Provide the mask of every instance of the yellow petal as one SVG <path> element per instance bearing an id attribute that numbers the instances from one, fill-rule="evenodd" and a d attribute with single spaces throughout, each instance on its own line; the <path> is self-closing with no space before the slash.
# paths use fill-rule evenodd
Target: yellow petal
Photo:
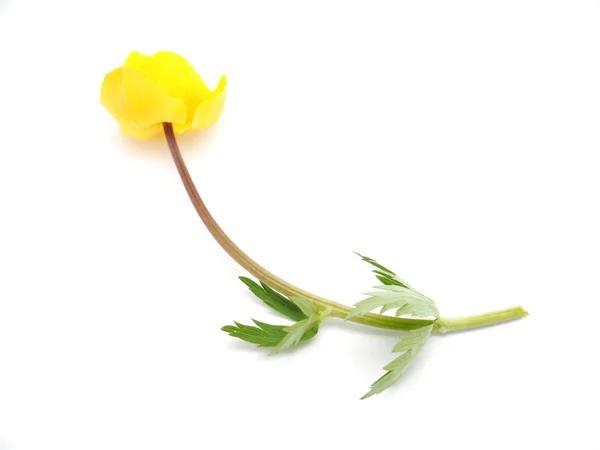
<path id="1" fill-rule="evenodd" d="M 147 139 L 153 135 L 161 132 L 161 122 L 183 123 L 186 121 L 186 107 L 182 101 L 171 97 L 157 85 L 143 77 L 139 72 L 131 68 L 119 68 L 106 75 L 101 90 L 101 102 L 119 123 L 123 134 L 129 135 L 142 139 Z"/>
<path id="2" fill-rule="evenodd" d="M 197 106 L 191 126 L 188 128 L 195 130 L 203 130 L 209 128 L 215 124 L 222 113 L 226 97 L 226 77 L 222 76 L 216 89 L 211 94 L 210 98 L 202 102 Z"/>
<path id="3" fill-rule="evenodd" d="M 137 52 L 132 52 L 127 59 L 123 67 L 136 69 L 145 78 L 161 87 L 170 97 L 182 100 L 186 107 L 188 116 L 186 122 L 189 126 L 192 122 L 194 112 L 200 103 L 207 100 L 211 97 L 211 92 L 193 67 L 181 56 L 171 52 L 162 51 L 152 56 L 143 55 Z"/>

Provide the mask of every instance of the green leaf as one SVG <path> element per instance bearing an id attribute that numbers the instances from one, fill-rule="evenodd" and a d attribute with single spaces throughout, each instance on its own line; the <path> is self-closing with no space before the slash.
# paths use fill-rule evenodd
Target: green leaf
<path id="1" fill-rule="evenodd" d="M 381 314 L 389 310 L 396 309 L 395 316 L 408 315 L 423 317 L 439 317 L 439 313 L 433 301 L 427 297 L 415 291 L 409 290 L 400 286 L 378 286 L 382 291 L 366 293 L 369 297 L 355 304 L 353 309 L 346 318 L 347 319 L 355 316 L 362 315 L 381 307 Z"/>
<path id="2" fill-rule="evenodd" d="M 408 289 L 413 289 L 409 284 L 400 278 L 392 271 L 371 258 L 360 254 L 356 252 L 353 253 L 357 254 L 364 261 L 377 268 L 373 272 L 375 273 L 378 280 L 385 285 L 395 285 L 404 287 Z"/>
<path id="3" fill-rule="evenodd" d="M 270 325 L 260 322 L 253 319 L 253 321 L 258 327 L 245 325 L 235 322 L 235 326 L 223 326 L 222 331 L 227 332 L 230 336 L 238 338 L 250 343 L 256 344 L 260 347 L 273 347 L 277 345 L 286 334 L 284 330 L 285 326 Z"/>
<path id="4" fill-rule="evenodd" d="M 232 336 L 250 343 L 256 344 L 260 347 L 275 347 L 290 334 L 286 330 L 291 327 L 283 325 L 272 325 L 252 319 L 258 327 L 241 324 L 235 321 L 235 326 L 225 326 L 220 329 Z M 318 331 L 318 323 L 317 326 L 307 330 L 300 338 L 300 342 L 306 341 L 314 337 Z"/>
<path id="5" fill-rule="evenodd" d="M 387 273 L 391 274 L 393 277 L 396 274 L 392 271 L 371 258 L 358 253 L 359 252 L 353 252 L 357 255 L 364 261 L 365 261 L 372 265 L 381 271 Z"/>
<path id="6" fill-rule="evenodd" d="M 304 298 L 295 296 L 289 298 L 301 311 L 307 318 L 313 316 L 317 315 L 317 310 L 312 302 Z"/>
<path id="7" fill-rule="evenodd" d="M 388 371 L 384 375 L 371 385 L 370 391 L 361 398 L 365 399 L 382 392 L 397 382 L 406 370 L 412 361 L 419 353 L 427 341 L 431 334 L 433 329 L 433 324 L 420 328 L 411 331 L 401 338 L 394 348 L 392 352 L 405 352 L 383 368 Z"/>
<path id="8" fill-rule="evenodd" d="M 278 353 L 298 344 L 306 334 L 310 334 L 314 331 L 313 337 L 317 332 L 321 320 L 318 314 L 310 317 L 284 329 L 286 334 L 275 347 L 272 353 Z"/>
<path id="9" fill-rule="evenodd" d="M 260 285 L 249 278 L 241 276 L 240 279 L 250 290 L 254 294 L 268 306 L 274 310 L 294 321 L 298 321 L 306 319 L 308 315 L 302 312 L 301 308 L 291 300 L 267 286 L 261 283 Z"/>
<path id="10" fill-rule="evenodd" d="M 381 308 L 381 314 L 389 310 L 396 309 L 395 316 L 408 315 L 422 317 L 439 317 L 439 312 L 431 299 L 418 292 L 407 283 L 399 278 L 394 272 L 370 258 L 365 256 L 359 255 L 363 260 L 376 267 L 373 271 L 378 279 L 383 285 L 374 287 L 380 291 L 366 293 L 364 294 L 370 297 L 355 304 L 355 308 L 348 314 L 347 319 L 356 316 L 365 314 L 378 308 Z"/>
<path id="11" fill-rule="evenodd" d="M 317 310 L 313 303 L 306 299 L 296 296 L 288 298 L 262 283 L 260 285 L 247 277 L 240 277 L 240 280 L 246 284 L 251 291 L 268 306 L 285 316 L 295 321 L 294 325 L 289 326 L 268 324 L 252 319 L 258 327 L 246 325 L 235 322 L 235 326 L 226 326 L 221 329 L 234 337 L 256 344 L 260 347 L 275 347 L 274 353 L 282 351 L 301 342 L 311 339 L 317 334 L 320 323 L 325 316 Z"/>

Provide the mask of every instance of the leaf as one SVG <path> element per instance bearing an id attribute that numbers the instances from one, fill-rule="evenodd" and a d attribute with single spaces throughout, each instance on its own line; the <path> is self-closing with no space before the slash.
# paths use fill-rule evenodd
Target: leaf
<path id="1" fill-rule="evenodd" d="M 360 399 L 365 399 L 382 392 L 397 382 L 406 370 L 412 361 L 419 353 L 427 341 L 431 334 L 433 329 L 433 324 L 420 328 L 411 331 L 401 338 L 394 348 L 392 352 L 405 352 L 384 367 L 387 372 L 375 382 L 371 386 L 370 391 Z"/>
<path id="2" fill-rule="evenodd" d="M 362 315 L 381 307 L 381 314 L 389 310 L 396 309 L 395 316 L 408 315 L 423 317 L 439 317 L 439 313 L 433 301 L 427 297 L 415 291 L 410 290 L 400 286 L 377 286 L 381 291 L 365 293 L 370 297 L 356 303 L 353 310 L 349 313 L 346 319 L 359 315 Z"/>
<path id="3" fill-rule="evenodd" d="M 252 319 L 258 327 L 244 325 L 234 321 L 235 326 L 226 326 L 221 329 L 234 337 L 256 344 L 260 347 L 274 347 L 274 353 L 282 351 L 301 342 L 311 339 L 317 334 L 320 323 L 326 315 L 324 312 L 319 312 L 310 300 L 295 296 L 288 298 L 263 283 L 259 284 L 245 276 L 239 279 L 246 284 L 251 291 L 268 306 L 283 315 L 297 322 L 291 326 L 279 325 L 271 325 Z"/>
<path id="4" fill-rule="evenodd" d="M 312 302 L 304 298 L 295 296 L 289 298 L 301 311 L 307 318 L 313 316 L 317 315 L 317 310 Z"/>
<path id="5" fill-rule="evenodd" d="M 311 333 L 313 329 L 316 335 L 321 319 L 317 314 L 310 317 L 284 329 L 286 334 L 275 347 L 272 353 L 279 353 L 299 343 L 305 335 Z"/>
<path id="6" fill-rule="evenodd" d="M 268 306 L 283 315 L 295 321 L 305 320 L 309 316 L 302 312 L 301 308 L 291 300 L 264 284 L 259 285 L 259 284 L 247 277 L 239 277 L 240 279 L 250 290 L 254 294 Z"/>
<path id="7" fill-rule="evenodd" d="M 221 328 L 223 331 L 227 332 L 230 336 L 238 338 L 251 343 L 256 344 L 260 347 L 273 347 L 277 345 L 286 334 L 284 330 L 285 326 L 272 325 L 257 321 L 253 319 L 253 322 L 259 327 L 244 325 L 234 321 L 235 326 L 225 326 Z"/>
<path id="8" fill-rule="evenodd" d="M 355 308 L 351 311 L 347 317 L 348 319 L 358 315 L 362 315 L 381 307 L 381 314 L 389 310 L 396 309 L 395 316 L 408 315 L 422 317 L 439 317 L 439 312 L 431 299 L 418 292 L 407 283 L 399 278 L 394 272 L 370 258 L 359 254 L 363 260 L 376 267 L 373 271 L 376 275 L 377 279 L 381 281 L 383 285 L 374 287 L 380 291 L 366 293 L 364 294 L 370 297 L 355 304 Z"/>
<path id="9" fill-rule="evenodd" d="M 225 326 L 220 329 L 230 335 L 250 343 L 256 344 L 260 347 L 275 347 L 288 335 L 287 326 L 283 325 L 272 325 L 252 319 L 257 326 L 244 325 L 234 321 L 235 326 Z M 318 325 L 307 331 L 300 337 L 300 342 L 306 341 L 314 337 L 318 331 Z"/>
<path id="10" fill-rule="evenodd" d="M 372 272 L 376 274 L 376 278 L 385 285 L 395 285 L 404 287 L 408 289 L 413 289 L 409 284 L 400 278 L 392 271 L 371 258 L 360 254 L 356 252 L 353 253 L 357 254 L 364 261 L 377 268 Z"/>
<path id="11" fill-rule="evenodd" d="M 277 344 L 272 353 L 278 353 L 298 344 L 307 333 L 310 334 L 313 329 L 315 334 L 317 333 L 320 323 L 329 313 L 320 313 L 314 305 L 314 304 L 307 299 L 300 297 L 294 296 L 289 299 L 296 304 L 307 317 L 306 319 L 299 321 L 293 325 L 285 328 L 286 336 Z"/>
<path id="12" fill-rule="evenodd" d="M 418 353 L 426 343 L 432 332 L 434 324 L 424 327 L 412 330 L 403 336 L 400 340 L 394 347 L 392 351 L 395 352 L 406 352 L 410 351 Z"/>

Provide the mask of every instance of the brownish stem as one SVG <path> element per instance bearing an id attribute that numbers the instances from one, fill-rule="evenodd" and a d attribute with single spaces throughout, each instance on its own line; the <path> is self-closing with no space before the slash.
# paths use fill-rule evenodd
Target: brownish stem
<path id="1" fill-rule="evenodd" d="M 164 122 L 163 127 L 167 142 L 173 159 L 186 190 L 193 205 L 204 224 L 215 239 L 226 252 L 241 266 L 260 281 L 285 295 L 302 297 L 311 301 L 317 306 L 323 309 L 329 307 L 332 311 L 331 315 L 340 318 L 345 318 L 352 308 L 332 301 L 303 290 L 278 277 L 257 263 L 239 248 L 225 233 L 210 213 L 199 194 L 189 173 L 176 140 L 172 124 Z M 382 328 L 408 330 L 419 328 L 431 324 L 433 320 L 399 318 L 370 313 L 365 315 L 352 317 L 348 320 L 363 324 Z"/>

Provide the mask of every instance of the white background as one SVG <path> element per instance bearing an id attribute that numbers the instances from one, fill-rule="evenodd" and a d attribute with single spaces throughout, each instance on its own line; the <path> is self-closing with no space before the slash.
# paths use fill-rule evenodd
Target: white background
<path id="1" fill-rule="evenodd" d="M 600 242 L 598 155 L 600 143 L 600 1 L 590 0 L 199 1 L 36 1 L 0 0 L 0 450 L 130 450 L 224 448 L 302 449 L 307 448 L 600 449 L 598 341 Z M 206 203 L 231 237 L 259 262 L 296 285 L 350 305 L 375 281 L 351 249 L 379 259 L 436 301 L 444 317 L 471 314 L 522 304 L 532 314 L 526 319 L 496 327 L 433 338 L 400 383 L 380 396 L 358 401 L 389 361 L 398 334 L 339 322 L 326 323 L 315 340 L 288 354 L 273 356 L 220 332 L 221 325 L 257 318 L 285 324 L 251 296 L 236 277 L 245 273 L 211 239 L 192 209 L 162 140 L 143 144 L 120 136 L 115 122 L 98 103 L 103 75 L 121 64 L 132 49 L 150 54 L 163 48 L 183 54 L 213 88 L 224 72 L 230 82 L 225 112 L 215 129 L 180 140 L 186 160 Z"/>

